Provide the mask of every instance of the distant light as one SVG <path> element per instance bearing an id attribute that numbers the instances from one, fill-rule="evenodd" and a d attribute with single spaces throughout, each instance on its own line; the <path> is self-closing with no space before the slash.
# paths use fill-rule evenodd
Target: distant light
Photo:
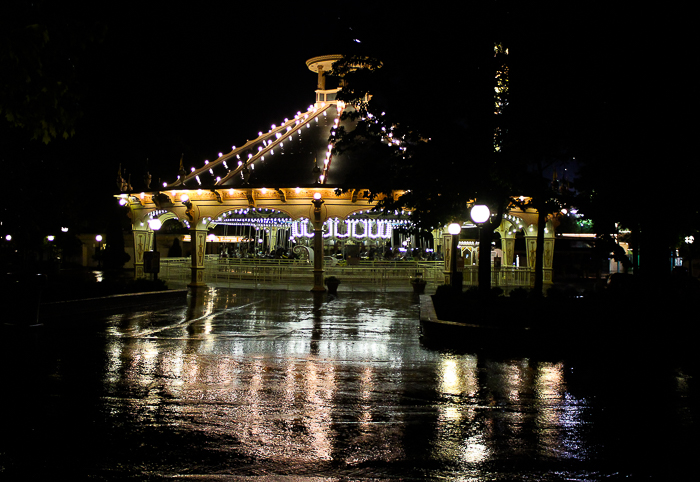
<path id="1" fill-rule="evenodd" d="M 451 223 L 448 227 L 448 231 L 451 235 L 455 235 L 460 234 L 461 230 L 461 225 L 457 223 Z"/>
<path id="2" fill-rule="evenodd" d="M 50 242 L 54 241 L 55 237 L 56 236 L 50 235 L 48 237 L 47 235 L 47 240 Z"/>
<path id="3" fill-rule="evenodd" d="M 98 242 L 102 242 L 103 238 L 102 235 L 96 235 L 95 240 Z"/>
<path id="4" fill-rule="evenodd" d="M 317 193 L 314 193 L 313 197 L 315 200 L 319 200 L 323 197 L 322 196 L 320 192 L 315 192 Z"/>
<path id="5" fill-rule="evenodd" d="M 67 227 L 61 227 L 61 231 L 64 232 L 68 232 L 69 228 Z"/>
<path id="6" fill-rule="evenodd" d="M 127 204 L 127 200 L 124 198 L 120 198 L 118 202 L 119 202 L 119 205 L 123 206 Z"/>
<path id="7" fill-rule="evenodd" d="M 5 240 L 7 241 L 11 241 L 12 240 L 12 236 L 9 234 L 5 236 Z"/>

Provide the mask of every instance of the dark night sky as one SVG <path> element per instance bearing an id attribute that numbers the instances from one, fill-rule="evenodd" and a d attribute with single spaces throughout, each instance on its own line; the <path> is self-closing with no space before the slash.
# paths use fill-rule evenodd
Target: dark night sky
<path id="1" fill-rule="evenodd" d="M 95 20 L 108 28 L 104 40 L 82 56 L 79 71 L 85 114 L 74 138 L 44 147 L 24 140 L 18 131 L 3 129 L 3 163 L 41 161 L 46 174 L 61 172 L 54 183 L 44 178 L 44 184 L 87 188 L 95 200 L 112 196 L 119 162 L 132 174 L 132 183 L 137 190 L 147 157 L 154 179 L 174 177 L 182 152 L 188 168 L 244 142 L 313 102 L 316 77 L 304 65 L 308 58 L 358 47 L 385 61 L 390 88 L 377 96 L 386 107 L 404 113 L 433 136 L 441 122 L 459 122 L 459 113 L 473 109 L 479 83 L 475 82 L 488 60 L 495 39 L 502 39 L 510 46 L 512 88 L 520 87 L 520 108 L 529 115 L 529 128 L 557 139 L 570 146 L 590 144 L 597 135 L 637 116 L 650 102 L 650 78 L 668 71 L 668 57 L 652 55 L 665 28 L 664 21 L 651 12 L 629 11 L 622 7 L 598 11 L 588 3 L 533 7 L 517 2 L 495 2 L 476 8 L 470 5 L 438 9 L 432 5 L 413 8 L 378 6 L 367 7 L 320 4 L 309 6 L 272 3 L 246 6 L 210 7 L 172 2 L 165 8 L 145 6 L 130 10 L 122 5 L 111 10 L 63 10 L 68 25 L 75 18 Z M 665 46 L 675 40 L 664 38 Z"/>

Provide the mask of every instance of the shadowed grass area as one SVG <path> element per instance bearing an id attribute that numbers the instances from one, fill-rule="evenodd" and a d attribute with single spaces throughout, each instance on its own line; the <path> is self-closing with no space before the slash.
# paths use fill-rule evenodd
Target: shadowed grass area
<path id="1" fill-rule="evenodd" d="M 167 290 L 167 283 L 159 279 L 154 280 L 145 278 L 133 280 L 133 271 L 95 271 L 74 270 L 70 271 L 63 271 L 47 276 L 41 297 L 41 302 L 66 301 L 101 297 L 113 295 Z"/>
<path id="2" fill-rule="evenodd" d="M 700 296 L 700 284 L 693 278 L 671 278 L 651 284 L 627 277 L 619 285 L 615 282 L 596 292 L 580 292 L 555 288 L 550 290 L 547 296 L 536 296 L 519 290 L 506 297 L 498 290 L 493 290 L 486 296 L 481 296 L 474 290 L 455 292 L 448 286 L 439 288 L 432 299 L 438 320 L 461 323 L 465 327 L 432 325 L 432 340 L 463 348 L 481 348 L 506 347 L 534 353 L 541 351 L 570 354 L 606 351 L 624 352 L 643 349 L 685 357 L 692 352 L 696 320 L 692 315 L 692 308 Z"/>

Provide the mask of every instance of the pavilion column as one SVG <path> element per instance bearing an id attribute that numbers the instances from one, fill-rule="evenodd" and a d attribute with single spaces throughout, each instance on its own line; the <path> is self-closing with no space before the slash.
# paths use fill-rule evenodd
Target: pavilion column
<path id="1" fill-rule="evenodd" d="M 134 247 L 134 270 L 135 268 L 134 279 L 145 278 L 144 267 L 144 252 L 149 251 L 152 240 L 151 232 L 148 227 L 133 225 Z"/>
<path id="2" fill-rule="evenodd" d="M 452 269 L 456 269 L 456 262 L 453 264 L 453 257 L 457 257 L 459 253 L 458 248 L 455 252 L 455 245 L 458 245 L 459 234 L 455 235 L 452 235 L 445 232 L 443 235 L 443 244 L 442 242 L 444 257 L 444 267 L 445 285 L 452 285 L 455 277 L 455 273 Z M 457 238 L 457 243 L 454 242 L 454 238 Z"/>
<path id="3" fill-rule="evenodd" d="M 313 222 L 314 230 L 314 266 L 313 270 L 314 278 L 314 285 L 311 291 L 325 292 L 324 281 L 323 256 L 324 255 L 323 244 L 323 222 Z"/>
<path id="4" fill-rule="evenodd" d="M 206 248 L 206 239 L 208 232 L 207 226 L 202 223 L 196 223 L 190 231 L 191 239 L 191 283 L 187 286 L 194 288 L 207 286 L 204 282 L 204 264 Z"/>
<path id="5" fill-rule="evenodd" d="M 544 241 L 543 260 L 543 284 L 553 284 L 553 263 L 554 243 L 555 239 L 552 237 L 545 237 Z M 535 236 L 526 236 L 526 247 L 527 265 L 531 272 L 531 286 L 534 286 L 534 279 L 536 259 L 537 237 Z"/>
<path id="6" fill-rule="evenodd" d="M 526 265 L 529 269 L 531 274 L 531 278 L 530 285 L 532 286 L 534 283 L 534 273 L 535 271 L 536 257 L 537 237 L 532 235 L 525 235 L 526 251 Z"/>
<path id="7" fill-rule="evenodd" d="M 511 267 L 513 266 L 514 248 L 514 243 L 515 239 L 512 237 L 502 237 L 501 241 L 502 245 L 503 257 L 503 266 Z"/>
<path id="8" fill-rule="evenodd" d="M 551 285 L 553 282 L 553 263 L 554 243 L 555 239 L 552 237 L 545 237 L 544 241 L 543 264 L 543 283 L 546 285 Z"/>
<path id="9" fill-rule="evenodd" d="M 434 229 L 432 232 L 433 243 L 433 247 L 434 253 L 439 253 L 437 252 L 443 253 L 442 244 L 442 231 L 439 229 Z"/>

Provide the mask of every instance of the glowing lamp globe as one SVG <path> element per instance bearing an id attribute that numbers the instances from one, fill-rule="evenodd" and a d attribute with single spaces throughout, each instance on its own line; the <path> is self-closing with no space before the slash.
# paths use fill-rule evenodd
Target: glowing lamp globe
<path id="1" fill-rule="evenodd" d="M 476 205 L 471 208 L 470 216 L 472 220 L 477 224 L 481 224 L 485 222 L 489 219 L 490 215 L 490 211 L 488 207 L 484 205 Z"/>
<path id="2" fill-rule="evenodd" d="M 448 232 L 452 235 L 456 235 L 460 233 L 461 231 L 461 225 L 457 223 L 451 223 L 448 227 Z"/>
<path id="3" fill-rule="evenodd" d="M 162 222 L 158 219 L 151 219 L 147 221 L 150 228 L 151 229 L 155 231 L 159 230 L 162 226 Z"/>

